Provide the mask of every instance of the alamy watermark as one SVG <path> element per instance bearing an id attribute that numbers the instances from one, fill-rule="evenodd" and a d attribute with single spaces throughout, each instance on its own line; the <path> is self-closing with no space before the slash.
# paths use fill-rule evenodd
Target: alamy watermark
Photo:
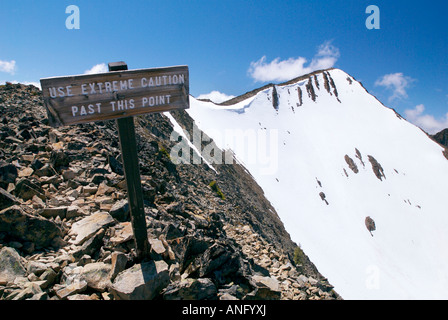
<path id="1" fill-rule="evenodd" d="M 272 175 L 276 173 L 278 169 L 279 147 L 279 135 L 277 129 L 264 130 L 246 129 L 226 129 L 222 131 L 214 130 L 207 131 L 213 138 L 213 140 L 203 132 L 194 124 L 191 138 L 190 134 L 184 131 L 182 135 L 173 130 L 170 137 L 171 141 L 177 142 L 171 149 L 170 156 L 173 163 L 178 164 L 200 164 L 204 163 L 213 164 L 235 164 L 235 154 L 238 158 L 237 161 L 241 161 L 245 165 L 251 167 L 253 164 L 260 175 Z M 223 147 L 226 151 L 223 151 L 219 146 Z"/>
<path id="2" fill-rule="evenodd" d="M 372 290 L 379 290 L 380 288 L 380 268 L 376 265 L 368 265 L 365 270 L 366 276 L 365 285 L 367 289 Z"/>
<path id="3" fill-rule="evenodd" d="M 378 6 L 374 5 L 369 5 L 366 9 L 366 14 L 370 14 L 367 18 L 365 22 L 366 28 L 370 30 L 375 29 L 380 29 L 380 10 Z"/>
<path id="4" fill-rule="evenodd" d="M 65 13 L 70 15 L 65 19 L 65 24 L 66 28 L 70 30 L 75 29 L 80 29 L 80 11 L 78 6 L 74 5 L 70 5 L 66 7 Z"/>

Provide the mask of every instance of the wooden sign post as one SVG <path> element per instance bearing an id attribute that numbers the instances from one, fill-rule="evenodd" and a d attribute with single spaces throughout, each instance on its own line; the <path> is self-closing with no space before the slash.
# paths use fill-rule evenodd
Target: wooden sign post
<path id="1" fill-rule="evenodd" d="M 189 72 L 187 66 L 134 70 L 129 70 L 124 62 L 115 62 L 108 65 L 109 73 L 41 79 L 42 92 L 50 124 L 54 127 L 96 121 L 115 119 L 117 124 L 131 216 L 131 220 L 136 246 L 137 260 L 143 260 L 149 257 L 150 247 L 148 240 L 141 182 L 137 151 L 133 116 L 149 113 L 189 108 Z"/>

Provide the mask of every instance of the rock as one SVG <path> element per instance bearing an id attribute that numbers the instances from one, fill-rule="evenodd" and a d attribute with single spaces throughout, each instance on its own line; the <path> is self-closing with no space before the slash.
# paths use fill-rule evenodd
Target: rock
<path id="1" fill-rule="evenodd" d="M 126 242 L 132 239 L 133 239 L 134 236 L 131 222 L 124 222 L 117 224 L 114 228 L 114 234 L 110 239 L 110 243 L 114 246 L 118 245 L 118 244 Z"/>
<path id="2" fill-rule="evenodd" d="M 0 188 L 0 210 L 2 210 L 11 206 L 18 203 L 19 202 L 18 199 L 13 196 L 13 195 L 6 191 L 2 188 Z"/>
<path id="3" fill-rule="evenodd" d="M 41 293 L 37 293 L 32 296 L 33 297 L 26 299 L 29 300 L 49 300 L 49 297 L 47 293 L 45 292 L 39 292 Z"/>
<path id="4" fill-rule="evenodd" d="M 74 294 L 69 296 L 68 295 L 67 300 L 73 301 L 71 300 L 98 300 L 98 297 L 95 295 L 78 294 Z"/>
<path id="5" fill-rule="evenodd" d="M 130 268 L 125 270 L 118 274 L 111 288 L 111 291 L 116 299 L 129 300 L 149 300 L 153 299 L 168 285 L 170 280 L 169 275 L 169 269 L 167 264 L 163 261 L 150 261 L 141 264 L 137 264 Z"/>
<path id="6" fill-rule="evenodd" d="M 373 237 L 372 231 L 375 231 L 376 229 L 375 223 L 373 219 L 369 216 L 368 215 L 365 219 L 365 223 L 366 227 L 372 236 Z"/>
<path id="7" fill-rule="evenodd" d="M 103 238 L 105 234 L 105 230 L 102 228 L 96 232 L 95 235 L 90 238 L 83 243 L 81 247 L 77 247 L 77 250 L 72 253 L 75 258 L 79 258 L 83 256 L 83 255 L 87 255 L 92 256 L 98 252 L 103 244 Z"/>
<path id="8" fill-rule="evenodd" d="M 198 260 L 199 264 L 199 276 L 201 277 L 214 275 L 218 274 L 220 278 L 232 274 L 234 275 L 238 270 L 240 266 L 238 261 L 233 254 L 229 248 L 217 243 L 215 243 L 206 250 L 203 254 L 199 256 Z M 214 272 L 218 270 L 220 271 L 218 273 Z"/>
<path id="9" fill-rule="evenodd" d="M 97 196 L 108 195 L 114 192 L 115 190 L 115 188 L 111 187 L 108 186 L 106 182 L 101 182 L 98 187 L 98 189 L 96 195 Z"/>
<path id="10" fill-rule="evenodd" d="M 42 168 L 45 165 L 38 159 L 34 159 L 31 163 L 31 165 L 30 165 L 32 169 L 36 171 Z"/>
<path id="11" fill-rule="evenodd" d="M 51 177 L 57 174 L 57 173 L 53 167 L 49 164 L 45 164 L 35 171 L 35 174 L 39 177 Z"/>
<path id="12" fill-rule="evenodd" d="M 32 200 L 33 204 L 33 208 L 37 209 L 41 209 L 45 208 L 46 205 L 44 201 L 40 198 L 35 195 L 36 196 L 33 196 Z"/>
<path id="13" fill-rule="evenodd" d="M 43 274 L 38 278 L 42 281 L 44 281 L 45 282 L 41 284 L 41 288 L 44 289 L 48 288 L 49 286 L 53 285 L 57 277 L 57 273 L 51 268 L 48 268 L 47 270 L 43 272 Z"/>
<path id="14" fill-rule="evenodd" d="M 14 183 L 16 179 L 18 176 L 18 171 L 16 167 L 12 164 L 9 164 L 4 162 L 0 162 L 0 187 L 6 189 L 9 183 Z"/>
<path id="15" fill-rule="evenodd" d="M 182 237 L 184 236 L 184 232 L 183 232 L 176 226 L 172 223 L 170 223 L 164 228 L 163 233 L 167 239 L 165 240 L 171 240 Z"/>
<path id="16" fill-rule="evenodd" d="M 54 150 L 53 152 L 52 150 L 50 157 L 50 161 L 54 168 L 64 167 L 68 167 L 70 162 L 69 159 L 68 155 L 63 151 L 61 150 Z"/>
<path id="17" fill-rule="evenodd" d="M 83 268 L 81 272 L 81 279 L 87 282 L 88 287 L 100 292 L 104 292 L 111 284 L 110 280 L 109 275 L 111 271 L 111 264 L 106 264 L 102 262 L 92 263 L 86 264 Z"/>
<path id="18" fill-rule="evenodd" d="M 108 156 L 108 160 L 110 167 L 112 171 L 113 172 L 119 175 L 124 175 L 123 167 L 120 161 L 115 158 L 112 156 Z"/>
<path id="19" fill-rule="evenodd" d="M 118 274 L 125 269 L 128 260 L 125 254 L 120 252 L 114 252 L 112 254 L 111 263 L 111 267 L 110 278 L 112 282 Z"/>
<path id="20" fill-rule="evenodd" d="M 33 242 L 38 247 L 46 247 L 52 244 L 53 240 L 58 237 L 62 236 L 62 231 L 55 223 L 42 217 L 37 216 L 33 216 L 22 211 L 21 207 L 15 205 L 0 211 L 0 232 L 6 232 L 12 236 L 26 241 Z"/>
<path id="21" fill-rule="evenodd" d="M 167 287 L 163 294 L 163 299 L 168 300 L 211 300 L 217 298 L 217 289 L 215 285 L 211 280 L 212 279 L 204 278 L 194 279 L 188 278 L 183 280 L 178 281 L 171 284 Z"/>
<path id="22" fill-rule="evenodd" d="M 76 177 L 76 173 L 74 171 L 70 170 L 63 170 L 62 173 L 62 175 L 65 181 L 74 179 Z"/>
<path id="23" fill-rule="evenodd" d="M 28 261 L 26 265 L 26 270 L 27 268 L 28 273 L 33 273 L 37 276 L 43 275 L 42 274 L 48 269 L 48 265 L 44 263 L 36 261 Z"/>
<path id="24" fill-rule="evenodd" d="M 252 276 L 252 280 L 256 288 L 255 290 L 246 296 L 246 300 L 279 300 L 281 297 L 281 291 L 280 286 L 278 280 L 271 277 L 267 277 L 255 275 L 256 276 Z"/>
<path id="25" fill-rule="evenodd" d="M 355 174 L 359 172 L 358 168 L 356 164 L 353 160 L 352 158 L 351 158 L 347 155 L 346 154 L 344 158 L 349 167 Z"/>
<path id="26" fill-rule="evenodd" d="M 62 219 L 66 218 L 67 213 L 67 209 L 66 205 L 61 207 L 47 208 L 43 209 L 40 215 L 48 219 L 53 218 L 55 218 L 59 216 Z"/>
<path id="27" fill-rule="evenodd" d="M 68 219 L 75 218 L 83 215 L 83 213 L 81 209 L 78 206 L 74 205 L 70 205 L 72 206 L 68 206 L 66 212 L 65 217 Z"/>
<path id="28" fill-rule="evenodd" d="M 87 288 L 87 282 L 85 281 L 76 281 L 67 286 L 63 286 L 59 287 L 58 288 L 55 292 L 58 298 L 63 299 L 65 299 L 72 295 L 84 292 Z"/>
<path id="29" fill-rule="evenodd" d="M 71 243 L 76 245 L 80 245 L 93 236 L 100 228 L 113 224 L 115 221 L 109 213 L 105 212 L 97 212 L 73 224 L 71 229 L 68 235 L 76 235 L 75 239 L 70 241 Z"/>
<path id="30" fill-rule="evenodd" d="M 21 198 L 26 201 L 33 198 L 33 196 L 37 196 L 43 200 L 45 200 L 45 193 L 43 189 L 37 184 L 33 182 L 27 178 L 21 178 L 17 183 L 15 188 L 14 193 L 16 196 Z"/>
<path id="31" fill-rule="evenodd" d="M 129 205 L 127 200 L 123 199 L 124 200 L 117 201 L 112 207 L 109 212 L 111 215 L 113 217 L 119 221 L 124 221 L 128 220 L 129 216 Z"/>
<path id="32" fill-rule="evenodd" d="M 100 185 L 99 184 L 107 179 L 103 174 L 94 174 L 93 177 L 92 177 L 90 182 L 96 185 Z"/>
<path id="33" fill-rule="evenodd" d="M 327 205 L 329 204 L 327 200 L 326 201 L 326 196 L 324 192 L 320 192 L 319 195 L 322 201 L 324 201 Z"/>
<path id="34" fill-rule="evenodd" d="M 224 285 L 219 291 L 218 295 L 220 300 L 239 300 L 243 299 L 246 294 L 244 289 L 240 286 L 235 284 L 227 284 L 229 285 Z"/>
<path id="35" fill-rule="evenodd" d="M 278 280 L 274 279 L 275 278 L 270 277 L 256 275 L 252 276 L 252 279 L 257 287 L 268 287 L 270 290 L 275 291 L 279 291 L 280 289 Z"/>
<path id="36" fill-rule="evenodd" d="M 386 178 L 384 172 L 384 171 L 381 165 L 373 156 L 369 155 L 368 154 L 368 158 L 371 163 L 373 172 L 378 179 L 382 181 L 382 178 Z"/>
<path id="37" fill-rule="evenodd" d="M 17 277 L 24 277 L 27 273 L 25 267 L 22 262 L 22 260 L 20 256 L 15 249 L 7 247 L 3 247 L 0 251 L 0 285 L 5 285 L 9 283 L 13 283 Z"/>
<path id="38" fill-rule="evenodd" d="M 92 263 L 92 259 L 90 255 L 85 254 L 78 260 L 77 265 L 80 266 L 85 266 L 87 264 Z"/>
<path id="39" fill-rule="evenodd" d="M 185 212 L 184 208 L 184 204 L 175 202 L 170 204 L 165 208 L 167 212 L 171 214 L 178 215 L 185 217 L 188 217 L 188 213 Z"/>
<path id="40" fill-rule="evenodd" d="M 83 189 L 82 188 L 84 194 L 89 195 L 93 195 L 97 193 L 98 189 L 98 187 L 96 186 L 84 186 Z"/>
<path id="41" fill-rule="evenodd" d="M 28 177 L 32 175 L 34 171 L 32 168 L 28 167 L 27 167 L 23 169 L 18 172 L 18 177 Z"/>
<path id="42" fill-rule="evenodd" d="M 35 244 L 32 242 L 26 241 L 28 242 L 24 242 L 21 250 L 26 254 L 32 254 L 30 253 L 34 252 L 35 248 Z"/>
<path id="43" fill-rule="evenodd" d="M 26 286 L 25 290 L 22 290 L 19 294 L 15 296 L 12 300 L 19 300 L 32 299 L 34 296 L 43 294 L 43 292 L 39 283 L 32 282 Z"/>
<path id="44" fill-rule="evenodd" d="M 57 174 L 49 177 L 46 176 L 40 178 L 40 183 L 42 186 L 48 184 L 52 184 L 55 186 L 59 185 L 62 181 L 62 178 L 58 175 Z"/>
<path id="45" fill-rule="evenodd" d="M 148 239 L 149 243 L 151 247 L 151 250 L 157 254 L 162 255 L 166 252 L 166 249 L 163 244 L 161 240 L 155 239 Z"/>
<path id="46" fill-rule="evenodd" d="M 226 293 L 224 293 L 219 296 L 219 300 L 240 300 L 234 296 L 230 294 L 225 292 Z"/>

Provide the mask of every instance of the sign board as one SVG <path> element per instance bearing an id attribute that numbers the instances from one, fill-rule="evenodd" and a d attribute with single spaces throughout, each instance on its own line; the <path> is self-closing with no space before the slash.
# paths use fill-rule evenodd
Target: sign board
<path id="1" fill-rule="evenodd" d="M 155 112 L 163 112 L 178 109 L 189 109 L 189 73 L 188 66 L 176 66 L 172 67 L 119 71 L 97 74 L 47 78 L 41 79 L 41 84 L 44 102 L 47 109 L 50 124 L 54 127 L 66 125 L 128 117 Z"/>

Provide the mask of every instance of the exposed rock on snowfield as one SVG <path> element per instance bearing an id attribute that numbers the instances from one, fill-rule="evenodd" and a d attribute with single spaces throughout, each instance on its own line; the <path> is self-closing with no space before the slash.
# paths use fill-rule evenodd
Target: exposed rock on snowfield
<path id="1" fill-rule="evenodd" d="M 0 300 L 33 300 L 194 299 L 341 299 L 306 256 L 302 265 L 295 265 L 292 258 L 296 245 L 290 238 L 274 209 L 250 174 L 239 164 L 217 165 L 215 170 L 205 164 L 173 164 L 169 151 L 176 142 L 170 141 L 174 122 L 189 131 L 194 123 L 185 111 L 174 112 L 170 115 L 156 114 L 136 117 L 135 121 L 148 236 L 151 247 L 151 260 L 137 261 L 115 122 L 109 121 L 57 128 L 50 127 L 42 103 L 41 92 L 32 86 L 6 84 L 0 89 Z M 209 185 L 213 180 L 225 197 L 220 196 Z"/>
<path id="2" fill-rule="evenodd" d="M 366 227 L 372 236 L 373 236 L 372 231 L 374 231 L 376 230 L 376 226 L 374 220 L 369 216 L 367 216 L 365 220 L 365 223 Z"/>
<path id="3" fill-rule="evenodd" d="M 345 160 L 349 167 L 354 173 L 358 173 L 359 172 L 358 168 L 356 164 L 353 160 L 352 158 L 351 158 L 347 155 L 345 155 Z"/>
<path id="4" fill-rule="evenodd" d="M 380 180 L 382 180 L 382 178 L 386 178 L 384 174 L 384 171 L 381 165 L 373 156 L 369 155 L 368 154 L 368 158 L 371 163 L 373 172 L 374 172 L 376 177 Z"/>
<path id="5" fill-rule="evenodd" d="M 431 136 L 434 140 L 441 144 L 445 146 L 448 146 L 448 128 L 439 132 L 434 135 Z"/>

